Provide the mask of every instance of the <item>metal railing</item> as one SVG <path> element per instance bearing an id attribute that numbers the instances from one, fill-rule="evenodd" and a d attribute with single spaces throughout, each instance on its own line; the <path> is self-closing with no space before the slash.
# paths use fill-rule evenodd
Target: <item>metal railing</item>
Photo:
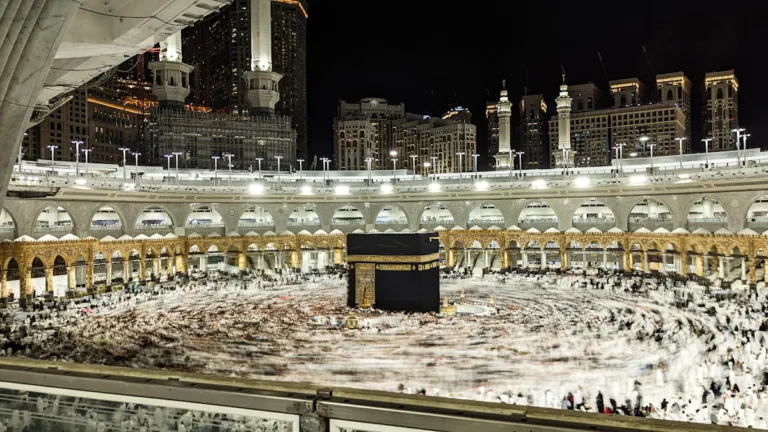
<path id="1" fill-rule="evenodd" d="M 283 430 L 295 432 L 345 431 L 386 432 L 426 431 L 465 432 L 469 431 L 496 432 L 521 430 L 535 432 L 582 430 L 608 430 L 613 431 L 652 430 L 660 432 L 691 430 L 692 424 L 628 416 L 617 416 L 496 403 L 482 402 L 279 381 L 266 381 L 209 375 L 43 361 L 2 357 L 0 361 L 0 416 L 10 416 L 13 411 L 30 418 L 32 430 L 42 430 L 38 425 L 65 424 L 71 426 L 79 420 L 59 414 L 53 406 L 62 412 L 77 403 L 78 408 L 91 407 L 90 411 L 111 430 L 120 430 L 120 426 L 112 423 L 116 418 L 128 418 L 131 413 L 125 410 L 161 411 L 164 430 L 179 430 L 178 424 L 186 422 L 185 429 L 195 428 L 202 419 L 211 423 L 204 426 L 216 427 L 218 419 L 226 418 L 233 427 L 240 421 L 253 426 L 253 421 L 273 427 L 266 430 Z M 695 430 L 714 431 L 722 430 L 719 426 L 696 424 Z M 206 416 L 190 416 L 189 411 L 210 413 Z"/>
<path id="2" fill-rule="evenodd" d="M 72 231 L 73 227 L 72 225 L 56 225 L 52 226 L 46 225 L 37 225 L 33 228 L 35 232 L 68 232 Z"/>
<path id="3" fill-rule="evenodd" d="M 491 224 L 502 225 L 506 222 L 505 221 L 503 217 L 501 218 L 470 218 L 468 221 L 469 224 Z"/>
<path id="4" fill-rule="evenodd" d="M 138 223 L 135 225 L 135 229 L 140 230 L 152 230 L 167 229 L 172 228 L 172 225 L 168 223 L 156 224 L 142 224 Z"/>
<path id="5" fill-rule="evenodd" d="M 697 223 L 726 223 L 727 221 L 727 217 L 713 217 L 707 218 L 703 217 L 689 216 L 688 218 L 688 222 Z"/>
<path id="6" fill-rule="evenodd" d="M 238 225 L 239 228 L 273 228 L 274 226 L 274 222 L 239 222 Z"/>
<path id="7" fill-rule="evenodd" d="M 406 219 L 388 219 L 384 220 L 377 220 L 375 221 L 375 225 L 407 225 L 407 222 L 408 223 Z"/>
<path id="8" fill-rule="evenodd" d="M 117 230 L 121 230 L 122 227 L 121 224 L 106 225 L 98 224 L 91 224 L 90 226 L 90 230 L 92 231 L 96 231 Z"/>

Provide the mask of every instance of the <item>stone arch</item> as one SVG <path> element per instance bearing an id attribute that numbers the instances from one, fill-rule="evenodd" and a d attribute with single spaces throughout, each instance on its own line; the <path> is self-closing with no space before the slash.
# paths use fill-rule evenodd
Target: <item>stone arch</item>
<path id="1" fill-rule="evenodd" d="M 557 227 L 558 223 L 558 217 L 556 211 L 550 204 L 542 200 L 540 201 L 534 201 L 526 202 L 518 215 L 517 222 L 518 226 L 531 225 L 545 225 Z"/>
<path id="2" fill-rule="evenodd" d="M 302 204 L 292 209 L 288 215 L 287 226 L 319 226 L 323 223 L 319 214 L 313 205 L 309 204 Z"/>
<path id="3" fill-rule="evenodd" d="M 95 210 L 91 215 L 89 221 L 91 229 L 121 229 L 123 226 L 123 218 L 119 211 L 115 207 L 109 206 L 102 206 Z"/>
<path id="4" fill-rule="evenodd" d="M 389 225 L 393 224 L 397 225 L 408 224 L 409 220 L 407 212 L 400 206 L 395 204 L 391 204 L 383 207 L 376 215 L 375 224 L 380 224 Z"/>
<path id="5" fill-rule="evenodd" d="M 616 222 L 616 213 L 612 207 L 604 201 L 593 198 L 584 201 L 577 207 L 573 213 L 572 220 L 573 224 L 581 224 L 585 226 L 613 226 Z"/>
<path id="6" fill-rule="evenodd" d="M 18 225 L 14 216 L 5 208 L 0 208 L 0 232 L 11 232 L 14 237 L 17 229 Z"/>
<path id="7" fill-rule="evenodd" d="M 483 249 L 483 246 L 481 242 L 477 240 L 472 240 L 468 248 L 471 249 Z"/>
<path id="8" fill-rule="evenodd" d="M 258 245 L 254 243 L 252 243 L 247 246 L 247 252 L 258 252 L 260 249 Z"/>
<path id="9" fill-rule="evenodd" d="M 435 204 L 430 204 L 424 207 L 419 214 L 419 219 L 421 224 L 429 224 L 446 226 L 446 228 L 449 228 L 456 224 L 452 213 L 448 207 L 440 203 L 433 203 Z"/>
<path id="10" fill-rule="evenodd" d="M 184 226 L 189 228 L 198 227 L 218 227 L 223 226 L 224 222 L 223 218 L 219 212 L 213 207 L 209 205 L 201 205 L 196 207 L 187 215 Z"/>
<path id="11" fill-rule="evenodd" d="M 135 228 L 152 228 L 150 227 L 167 228 L 176 226 L 176 222 L 174 221 L 170 211 L 162 205 L 154 205 L 143 208 L 137 216 L 135 224 L 134 223 Z"/>
<path id="12" fill-rule="evenodd" d="M 718 200 L 707 195 L 703 195 L 699 199 L 693 200 L 686 206 L 685 213 L 689 222 L 694 222 L 701 221 L 718 223 L 726 221 L 728 216 L 724 207 Z"/>
<path id="13" fill-rule="evenodd" d="M 764 195 L 754 200 L 747 209 L 745 221 L 747 228 L 755 229 L 759 233 L 768 229 L 768 195 Z"/>
<path id="14" fill-rule="evenodd" d="M 361 210 L 351 204 L 347 204 L 335 209 L 331 218 L 331 225 L 365 225 L 365 216 Z"/>
<path id="15" fill-rule="evenodd" d="M 44 230 L 53 228 L 54 227 L 71 227 L 68 229 L 75 230 L 76 228 L 76 224 L 74 218 L 72 218 L 71 213 L 62 206 L 50 205 L 42 209 L 38 214 L 35 220 L 35 228 Z"/>
<path id="16" fill-rule="evenodd" d="M 35 256 L 30 261 L 29 269 L 32 273 L 32 278 L 45 277 L 45 265 L 43 260 L 39 257 Z"/>
<path id="17" fill-rule="evenodd" d="M 261 227 L 266 228 L 274 227 L 275 224 L 274 219 L 271 213 L 263 207 L 259 206 L 252 206 L 245 209 L 241 214 L 238 220 L 238 227 L 245 228 L 255 227 L 257 228 Z"/>
<path id="18" fill-rule="evenodd" d="M 70 265 L 64 257 L 60 255 L 55 255 L 57 256 L 53 259 L 51 267 L 53 272 L 53 276 L 58 276 L 67 275 L 67 267 Z"/>
<path id="19" fill-rule="evenodd" d="M 652 197 L 646 197 L 635 202 L 630 208 L 628 216 L 628 223 L 630 227 L 630 231 L 634 231 L 632 227 L 634 223 L 638 228 L 646 225 L 649 221 L 672 222 L 675 216 L 671 209 L 664 202 Z"/>
<path id="20" fill-rule="evenodd" d="M 505 223 L 505 219 L 501 210 L 497 205 L 490 203 L 482 203 L 472 208 L 469 214 L 468 226 L 469 225 L 483 224 L 496 225 L 503 227 Z"/>

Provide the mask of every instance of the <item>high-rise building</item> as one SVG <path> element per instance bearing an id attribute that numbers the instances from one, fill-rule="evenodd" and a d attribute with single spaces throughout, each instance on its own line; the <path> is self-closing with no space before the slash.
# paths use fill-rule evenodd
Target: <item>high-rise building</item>
<path id="1" fill-rule="evenodd" d="M 681 108 L 671 101 L 651 104 L 613 109 L 610 113 L 611 119 L 611 141 L 613 145 L 624 144 L 623 154 L 625 158 L 630 157 L 635 152 L 639 158 L 650 156 L 650 145 L 654 145 L 654 156 L 671 156 L 680 154 L 679 143 L 674 139 L 685 136 L 685 116 Z M 685 146 L 686 141 L 684 141 L 683 153 L 689 153 L 689 148 Z M 640 137 L 649 137 L 648 141 L 642 142 Z"/>
<path id="2" fill-rule="evenodd" d="M 465 123 L 471 123 L 472 115 L 471 111 L 469 109 L 459 105 L 456 105 L 452 107 L 442 115 L 442 120 L 449 120 L 454 122 Z"/>
<path id="3" fill-rule="evenodd" d="M 738 128 L 738 90 L 739 84 L 734 72 L 732 71 L 713 72 L 705 74 L 703 110 L 703 137 L 712 139 L 709 145 L 709 151 L 736 150 L 736 139 L 731 130 Z"/>
<path id="4" fill-rule="evenodd" d="M 605 95 L 594 83 L 585 83 L 587 84 L 571 85 L 568 89 L 568 94 L 573 100 L 571 108 L 571 112 L 578 112 L 605 108 Z"/>
<path id="5" fill-rule="evenodd" d="M 498 115 L 497 102 L 489 102 L 486 103 L 486 113 L 488 148 L 488 165 L 491 170 L 496 169 L 498 162 L 495 158 L 499 151 L 499 119 Z"/>
<path id="6" fill-rule="evenodd" d="M 244 74 L 252 69 L 251 0 L 233 0 L 231 4 L 213 16 L 183 30 L 182 37 L 186 60 L 194 69 L 190 77 L 190 102 L 211 107 L 214 111 L 241 114 L 248 110 L 247 82 L 243 79 Z M 283 76 L 278 86 L 279 98 L 275 105 L 275 113 L 291 118 L 297 132 L 298 153 L 305 157 L 307 146 L 307 113 L 306 60 L 307 50 L 306 29 L 308 14 L 307 0 L 272 0 L 270 4 L 271 38 L 269 42 L 271 49 L 271 70 Z"/>
<path id="7" fill-rule="evenodd" d="M 547 121 L 547 105 L 542 94 L 536 95 L 524 95 L 520 103 L 520 141 L 518 151 L 524 152 L 522 157 L 523 169 L 538 169 L 547 168 L 549 164 L 547 152 L 547 133 L 546 129 Z"/>
<path id="8" fill-rule="evenodd" d="M 599 166 L 609 165 L 611 160 L 611 137 L 610 132 L 611 112 L 611 109 L 589 110 L 570 113 L 570 142 L 571 148 L 575 153 L 573 163 L 576 167 Z M 560 126 L 558 120 L 554 119 L 549 122 L 551 150 L 551 165 L 555 166 L 558 153 L 558 140 L 560 133 Z"/>
<path id="9" fill-rule="evenodd" d="M 686 138 L 686 147 L 690 153 L 692 112 L 691 109 L 691 81 L 685 76 L 683 72 L 672 72 L 674 73 L 661 74 L 656 76 L 656 86 L 657 90 L 656 101 L 661 102 L 672 102 L 680 108 L 685 116 L 685 131 L 682 136 Z"/>
<path id="10" fill-rule="evenodd" d="M 629 78 L 627 79 L 613 80 L 609 82 L 611 97 L 613 100 L 612 106 L 615 108 L 630 106 L 640 105 L 647 102 L 646 91 L 645 87 L 639 79 L 635 78 Z"/>
<path id="11" fill-rule="evenodd" d="M 560 87 L 560 91 L 559 96 L 555 99 L 557 110 L 557 120 L 558 130 L 556 151 L 553 143 L 550 154 L 552 159 L 555 163 L 551 166 L 558 166 L 566 168 L 573 166 L 574 155 L 574 151 L 571 146 L 570 118 L 571 114 L 571 107 L 573 100 L 569 95 L 568 86 L 565 80 L 565 74 L 563 74 L 563 81 Z M 553 136 L 550 141 L 555 141 Z"/>
<path id="12" fill-rule="evenodd" d="M 399 168 L 415 169 L 420 174 L 425 162 L 434 164 L 430 172 L 445 173 L 474 170 L 472 155 L 476 153 L 476 127 L 467 121 L 466 115 L 456 115 L 457 120 L 451 120 L 452 115 L 448 115 L 446 119 L 434 118 L 424 115 L 406 113 L 403 104 L 396 105 L 388 104 L 385 99 L 373 98 L 366 98 L 357 103 L 340 102 L 338 115 L 334 120 L 334 165 L 336 169 L 343 170 L 368 169 L 367 158 L 372 158 L 371 169 L 391 169 L 394 165 L 392 159 L 396 159 L 395 166 Z M 392 151 L 396 152 L 396 156 L 389 155 Z M 463 153 L 461 158 L 456 153 Z"/>

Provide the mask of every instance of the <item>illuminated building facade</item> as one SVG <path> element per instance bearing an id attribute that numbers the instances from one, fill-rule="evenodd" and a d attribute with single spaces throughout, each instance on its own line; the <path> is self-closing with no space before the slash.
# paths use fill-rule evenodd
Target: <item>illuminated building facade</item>
<path id="1" fill-rule="evenodd" d="M 720 72 L 713 72 L 705 74 L 703 110 L 703 136 L 713 139 L 708 146 L 711 151 L 736 150 L 736 137 L 732 130 L 738 128 L 738 97 L 739 83 L 733 70 Z"/>
<path id="2" fill-rule="evenodd" d="M 488 142 L 488 165 L 489 169 L 495 169 L 497 165 L 495 158 L 499 151 L 499 122 L 497 102 L 486 102 L 486 109 L 487 132 Z"/>
<path id="3" fill-rule="evenodd" d="M 546 168 L 548 164 L 547 153 L 547 144 L 548 140 L 546 128 L 547 122 L 547 105 L 542 94 L 537 95 L 524 95 L 520 103 L 520 136 L 519 151 L 525 152 L 522 157 L 523 169 L 539 169 Z"/>
<path id="4" fill-rule="evenodd" d="M 691 99 L 691 81 L 685 76 L 683 72 L 672 72 L 674 73 L 661 74 L 656 76 L 656 89 L 657 87 L 656 101 L 663 102 L 673 102 L 682 110 L 685 117 L 685 132 L 681 136 L 687 139 L 683 146 L 690 152 L 692 127 L 691 124 L 692 120 Z"/>

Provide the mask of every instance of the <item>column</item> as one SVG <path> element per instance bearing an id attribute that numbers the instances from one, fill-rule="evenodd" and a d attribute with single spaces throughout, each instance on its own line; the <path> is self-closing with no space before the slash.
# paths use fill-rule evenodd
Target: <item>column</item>
<path id="1" fill-rule="evenodd" d="M 489 257 L 489 253 L 488 249 L 484 249 L 483 251 L 484 255 L 484 268 L 490 268 Z"/>
<path id="2" fill-rule="evenodd" d="M 3 271 L 1 272 L 0 273 L 0 297 L 4 298 L 8 298 L 7 277 L 7 271 Z"/>
<path id="3" fill-rule="evenodd" d="M 125 283 L 129 282 L 131 280 L 130 261 L 128 260 L 124 260 L 123 263 L 123 279 Z"/>
<path id="4" fill-rule="evenodd" d="M 111 258 L 108 258 L 106 262 L 106 284 L 107 286 L 111 286 L 112 280 L 112 265 Z"/>
<path id="5" fill-rule="evenodd" d="M 247 263 L 246 254 L 243 252 L 239 252 L 238 255 L 238 267 L 241 272 L 243 272 L 247 270 Z"/>
<path id="6" fill-rule="evenodd" d="M 47 268 L 45 269 L 46 277 L 46 289 L 47 293 L 53 293 L 53 268 Z"/>
<path id="7" fill-rule="evenodd" d="M 156 257 L 152 258 L 152 272 L 155 276 L 159 276 L 160 264 L 160 258 Z"/>
<path id="8" fill-rule="evenodd" d="M 27 297 L 31 296 L 32 292 L 32 284 L 31 271 L 25 267 L 23 269 L 20 265 L 20 297 Z"/>
<path id="9" fill-rule="evenodd" d="M 622 253 L 622 255 L 623 267 L 625 272 L 630 272 L 632 269 L 632 254 L 630 250 L 629 252 L 625 250 Z"/>
<path id="10" fill-rule="evenodd" d="M 568 254 L 566 248 L 562 247 L 561 247 L 560 251 L 561 269 L 565 270 L 568 269 L 568 264 L 569 266 L 568 259 Z"/>
<path id="11" fill-rule="evenodd" d="M 689 256 L 687 251 L 683 250 L 681 253 L 681 257 L 682 275 L 685 276 L 692 272 L 691 271 L 689 263 Z"/>
<path id="12" fill-rule="evenodd" d="M 750 260 L 749 265 L 749 276 L 748 283 L 753 286 L 756 284 L 756 272 L 757 260 L 754 258 Z"/>
<path id="13" fill-rule="evenodd" d="M 742 281 L 746 281 L 747 279 L 746 260 L 743 256 L 741 259 L 741 279 Z"/>
<path id="14" fill-rule="evenodd" d="M 725 261 L 724 257 L 719 257 L 718 262 L 718 270 L 719 278 L 723 279 L 725 274 L 724 265 L 725 265 L 724 261 Z"/>
<path id="15" fill-rule="evenodd" d="M 173 269 L 174 267 L 174 257 L 169 255 L 166 260 L 167 269 L 166 267 L 167 275 L 168 279 L 172 279 L 173 278 L 175 274 Z"/>
<path id="16" fill-rule="evenodd" d="M 289 250 L 290 267 L 295 270 L 300 271 L 301 267 L 301 255 L 299 251 L 300 250 L 291 250 L 290 252 Z"/>
<path id="17" fill-rule="evenodd" d="M 582 249 L 582 264 L 583 268 L 587 269 L 587 256 L 586 249 Z"/>
<path id="18" fill-rule="evenodd" d="M 456 266 L 455 265 L 455 250 L 453 249 L 448 249 L 447 252 L 447 259 L 446 266 L 451 269 Z"/>
<path id="19" fill-rule="evenodd" d="M 92 259 L 86 264 L 86 289 L 88 290 L 92 289 L 93 283 L 93 272 L 94 268 Z"/>
<path id="20" fill-rule="evenodd" d="M 334 254 L 333 261 L 334 265 L 342 266 L 344 265 L 342 253 L 343 252 L 342 248 L 334 248 L 333 252 Z"/>
<path id="21" fill-rule="evenodd" d="M 523 268 L 527 268 L 528 266 L 528 260 L 527 253 L 527 249 L 521 249 L 522 257 L 522 266 Z"/>
<path id="22" fill-rule="evenodd" d="M 643 251 L 642 253 L 641 251 L 642 265 L 642 269 L 644 273 L 648 273 L 649 272 L 648 259 L 648 255 L 647 251 Z"/>
<path id="23" fill-rule="evenodd" d="M 607 269 L 608 267 L 608 252 L 605 248 L 603 251 L 603 263 L 602 265 L 603 269 Z"/>
<path id="24" fill-rule="evenodd" d="M 141 258 L 138 260 L 139 264 L 139 280 L 142 281 L 146 279 L 145 266 L 145 259 Z"/>
<path id="25" fill-rule="evenodd" d="M 175 256 L 176 263 L 175 264 L 176 271 L 183 273 L 187 273 L 187 262 L 188 258 L 186 254 L 180 254 Z"/>
<path id="26" fill-rule="evenodd" d="M 502 249 L 502 254 L 501 259 L 502 257 L 502 264 L 501 262 L 502 269 L 509 269 L 510 265 L 510 255 L 509 250 L 505 249 Z"/>
<path id="27" fill-rule="evenodd" d="M 547 261 L 546 252 L 543 248 L 541 251 L 541 268 L 543 269 L 547 267 Z"/>
<path id="28" fill-rule="evenodd" d="M 74 266 L 69 266 L 68 268 L 67 266 L 68 280 L 68 291 L 73 292 L 76 288 L 77 284 L 76 279 L 76 267 Z"/>

